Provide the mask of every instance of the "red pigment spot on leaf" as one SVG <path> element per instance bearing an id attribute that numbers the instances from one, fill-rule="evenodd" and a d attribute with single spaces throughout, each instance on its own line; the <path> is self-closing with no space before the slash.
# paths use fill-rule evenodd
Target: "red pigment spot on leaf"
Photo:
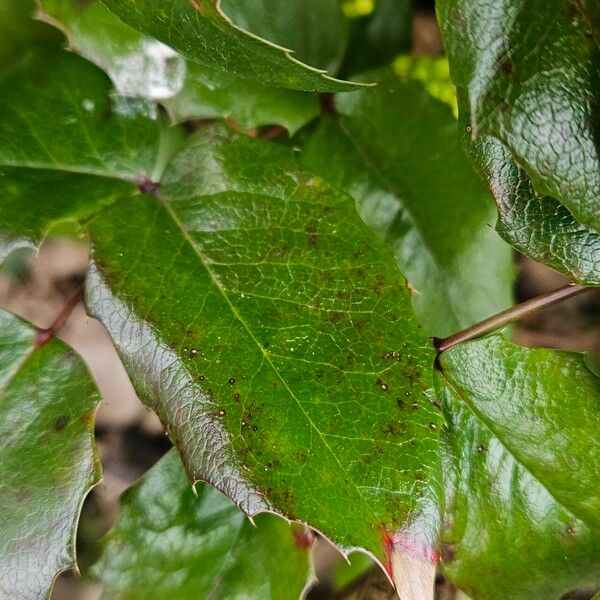
<path id="1" fill-rule="evenodd" d="M 35 342 L 35 347 L 38 348 L 42 347 L 45 344 L 53 337 L 53 332 L 49 329 L 43 329 L 45 330 L 40 330 L 36 333 Z"/>
<path id="2" fill-rule="evenodd" d="M 419 544 L 412 539 L 400 533 L 391 534 L 385 530 L 382 529 L 380 534 L 383 542 L 385 557 L 385 568 L 390 577 L 393 578 L 392 557 L 393 550 L 401 550 L 418 557 L 423 558 L 433 563 L 440 563 L 441 556 L 439 551 L 435 548 Z"/>
<path id="3" fill-rule="evenodd" d="M 313 544 L 315 540 L 315 536 L 313 532 L 305 528 L 300 529 L 291 529 L 294 537 L 294 543 L 296 547 L 301 548 L 310 548 Z"/>
<path id="4" fill-rule="evenodd" d="M 211 6 L 205 6 L 198 0 L 189 0 L 190 4 L 197 12 L 206 17 L 213 16 L 217 13 Z"/>

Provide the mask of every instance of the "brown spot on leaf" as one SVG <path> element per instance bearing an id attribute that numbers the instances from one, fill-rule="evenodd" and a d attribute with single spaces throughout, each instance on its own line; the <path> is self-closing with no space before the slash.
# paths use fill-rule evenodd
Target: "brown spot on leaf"
<path id="1" fill-rule="evenodd" d="M 55 420 L 54 425 L 54 430 L 57 431 L 61 431 L 65 428 L 68 423 L 69 419 L 67 415 L 61 415 Z"/>
<path id="2" fill-rule="evenodd" d="M 455 559 L 456 553 L 454 545 L 449 543 L 444 542 L 441 546 L 441 558 L 442 562 L 447 563 L 451 562 Z"/>

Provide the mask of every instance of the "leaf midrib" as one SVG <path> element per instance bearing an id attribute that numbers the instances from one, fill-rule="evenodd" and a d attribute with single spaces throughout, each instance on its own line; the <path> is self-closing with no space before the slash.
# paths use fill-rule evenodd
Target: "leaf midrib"
<path id="1" fill-rule="evenodd" d="M 289 394 L 294 400 L 309 424 L 315 431 L 325 447 L 338 465 L 341 471 L 352 484 L 366 509 L 374 521 L 375 516 L 356 482 L 351 478 L 317 426 L 310 417 L 299 400 L 272 361 L 271 356 L 262 346 L 250 328 L 231 301 L 226 291 L 220 283 L 211 269 L 206 259 L 197 247 L 184 225 L 166 198 L 161 198 L 161 204 L 167 213 L 181 232 L 187 242 L 199 259 L 209 276 L 213 284 L 222 296 L 229 307 L 235 319 L 239 322 L 258 348 L 264 359 L 282 383 Z"/>

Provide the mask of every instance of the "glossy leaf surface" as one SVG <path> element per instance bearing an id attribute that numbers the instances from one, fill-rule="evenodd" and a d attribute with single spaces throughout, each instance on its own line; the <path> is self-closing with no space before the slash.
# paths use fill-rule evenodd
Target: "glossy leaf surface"
<path id="1" fill-rule="evenodd" d="M 293 57 L 311 66 L 335 73 L 339 67 L 348 41 L 348 23 L 339 0 L 254 0 L 251 4 L 244 0 L 221 0 L 220 8 L 237 26 L 275 44 L 293 51 Z"/>
<path id="2" fill-rule="evenodd" d="M 596 433 L 600 414 L 600 380 L 587 369 L 582 356 L 565 352 L 519 347 L 497 335 L 460 345 L 442 354 L 442 402 L 448 428 L 443 440 L 447 511 L 442 554 L 444 571 L 475 600 L 558 598 L 571 589 L 597 584 L 600 578 L 600 531 L 598 527 L 597 492 L 594 482 L 599 445 Z M 523 559 L 530 556 L 536 557 L 533 561 Z"/>
<path id="3" fill-rule="evenodd" d="M 161 124 L 155 107 L 148 102 L 111 96 L 111 85 L 104 73 L 83 59 L 62 50 L 47 50 L 30 54 L 13 71 L 0 81 L 0 110 L 3 116 L 0 122 L 0 164 L 6 166 L 41 168 L 73 171 L 131 180 L 153 175 L 157 171 Z"/>
<path id="4" fill-rule="evenodd" d="M 592 28 L 595 3 L 573 2 L 566 0 L 541 1 L 505 0 L 501 2 L 474 3 L 469 0 L 442 0 L 437 7 L 454 81 L 459 88 L 463 111 L 467 116 L 472 137 L 488 134 L 501 140 L 529 176 L 538 195 L 554 197 L 569 209 L 579 223 L 600 231 L 600 164 L 597 142 L 598 115 L 597 111 L 600 56 Z"/>
<path id="5" fill-rule="evenodd" d="M 566 275 L 570 280 L 585 285 L 600 285 L 600 232 L 577 222 L 567 208 L 553 197 L 537 195 L 527 174 L 515 162 L 507 148 L 498 140 L 490 136 L 481 136 L 475 140 L 466 142 L 476 163 L 489 183 L 497 204 L 499 216 L 496 228 L 500 235 L 522 253 Z"/>
<path id="6" fill-rule="evenodd" d="M 420 83 L 401 79 L 388 70 L 365 76 L 381 83 L 375 88 L 337 97 L 337 106 L 341 114 L 339 121 L 324 120 L 305 145 L 301 159 L 304 164 L 353 196 L 363 219 L 394 251 L 401 269 L 414 289 L 413 300 L 417 314 L 430 335 L 446 336 L 510 305 L 511 257 L 510 248 L 489 228 L 495 219 L 493 203 L 464 155 L 456 138 L 456 123 L 449 108 L 428 94 Z"/>
<path id="7" fill-rule="evenodd" d="M 98 215 L 91 225 L 94 261 L 89 280 L 88 307 L 108 328 L 141 398 L 158 413 L 183 457 L 191 478 L 211 481 L 251 515 L 269 509 L 319 528 L 343 548 L 363 547 L 383 557 L 382 530 L 401 532 L 429 553 L 434 536 L 438 477 L 438 416 L 428 397 L 432 352 L 413 316 L 408 293 L 392 256 L 368 231 L 354 212 L 352 200 L 299 168 L 286 149 L 214 128 L 196 135 L 166 168 L 162 191 L 164 203 L 145 197 L 134 198 Z"/>
<path id="8" fill-rule="evenodd" d="M 360 221 L 351 199 L 297 166 L 291 151 L 217 128 L 203 131 L 165 169 L 160 198 L 138 195 L 133 185 L 74 172 L 79 157 L 65 156 L 50 169 L 4 168 L 2 222 L 5 235 L 24 243 L 37 243 L 51 223 L 67 217 L 80 223 L 93 240 L 95 263 L 90 279 L 89 307 L 102 319 L 112 335 L 140 396 L 158 412 L 182 455 L 191 477 L 211 481 L 252 514 L 269 508 L 322 529 L 343 547 L 364 547 L 383 558 L 382 530 L 402 531 L 430 552 L 437 525 L 434 508 L 439 488 L 438 417 L 425 392 L 431 387 L 432 349 L 413 316 L 409 295 L 393 258 Z M 41 143 L 26 148 L 29 163 L 40 168 Z M 44 143 L 54 143 L 40 123 L 36 130 Z M 23 211 L 28 199 L 36 219 L 32 223 Z"/>
<path id="9" fill-rule="evenodd" d="M 272 515 L 259 515 L 254 524 L 229 500 L 209 485 L 197 483 L 195 495 L 178 455 L 173 449 L 138 483 L 124 494 L 121 501 L 121 513 L 117 523 L 107 536 L 103 556 L 93 571 L 104 585 L 104 596 L 113 600 L 123 599 L 184 600 L 188 598 L 237 599 L 258 598 L 269 600 L 299 598 L 308 580 L 310 539 L 304 537 L 303 531 Z"/>
<path id="10" fill-rule="evenodd" d="M 125 96 L 144 98 L 157 101 L 166 107 L 173 120 L 178 121 L 194 118 L 211 118 L 232 117 L 243 127 L 248 128 L 270 124 L 281 124 L 292 133 L 318 113 L 318 100 L 311 94 L 271 88 L 267 86 L 239 79 L 232 75 L 203 66 L 186 59 L 167 45 L 137 31 L 122 22 L 97 0 L 84 5 L 75 0 L 40 0 L 44 19 L 58 26 L 65 32 L 71 48 L 106 71 L 115 85 L 117 92 Z"/>
<path id="11" fill-rule="evenodd" d="M 75 536 L 81 505 L 88 490 L 100 480 L 100 470 L 93 444 L 93 425 L 95 411 L 99 398 L 94 385 L 82 361 L 62 343 L 54 339 L 40 346 L 37 330 L 6 312 L 0 310 L 0 515 L 0 597 L 30 600 L 47 598 L 57 573 L 75 567 Z"/>
<path id="12" fill-rule="evenodd" d="M 600 443 L 596 434 L 600 423 L 600 379 L 588 369 L 582 355 L 551 350 L 520 347 L 496 335 L 480 341 L 463 343 L 443 354 L 441 360 L 444 376 L 454 392 L 469 405 L 475 414 L 486 423 L 534 476 L 552 490 L 554 497 L 581 519 L 597 527 L 600 523 L 600 492 L 581 474 L 593 472 L 600 459 Z"/>
<path id="13" fill-rule="evenodd" d="M 333 79 L 315 66 L 308 66 L 295 58 L 290 48 L 277 45 L 239 27 L 222 11 L 220 0 L 205 0 L 201 2 L 182 0 L 154 0 L 150 2 L 139 0 L 103 0 L 110 10 L 130 26 L 167 44 L 186 57 L 212 69 L 226 72 L 251 81 L 291 89 L 310 91 L 340 91 L 353 89 L 353 85 Z M 246 22 L 259 26 L 262 31 L 272 30 L 271 24 L 277 29 L 268 3 L 243 4 L 231 1 L 231 6 L 240 6 L 236 18 L 246 15 Z M 321 11 L 332 6 L 332 2 L 319 0 L 311 3 L 311 10 Z M 288 31 L 288 36 L 295 36 L 296 32 Z"/>

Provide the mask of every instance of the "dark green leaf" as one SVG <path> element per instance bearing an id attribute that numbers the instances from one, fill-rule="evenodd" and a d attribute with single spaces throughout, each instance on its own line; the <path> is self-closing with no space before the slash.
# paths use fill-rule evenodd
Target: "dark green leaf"
<path id="1" fill-rule="evenodd" d="M 301 530 L 294 528 L 278 517 L 271 515 L 258 515 L 255 525 L 217 490 L 205 484 L 196 484 L 194 493 L 176 451 L 171 451 L 137 484 L 122 497 L 120 519 L 107 537 L 102 560 L 93 570 L 103 583 L 105 598 L 135 600 L 149 599 L 158 600 L 211 598 L 232 600 L 253 598 L 268 600 L 299 598 L 307 582 L 310 541 Z"/>
<path id="2" fill-rule="evenodd" d="M 462 344 L 442 354 L 443 404 L 449 427 L 444 437 L 447 515 L 443 549 L 444 569 L 456 583 L 476 600 L 558 598 L 568 590 L 598 582 L 600 561 L 599 496 L 594 482 L 600 447 L 597 433 L 600 422 L 600 380 L 588 370 L 582 356 L 571 353 L 519 347 L 496 335 L 479 341 Z"/>
<path id="3" fill-rule="evenodd" d="M 159 146 L 161 123 L 155 106 L 147 102 L 110 96 L 111 85 L 104 73 L 83 59 L 62 50 L 30 54 L 19 66 L 0 82 L 0 139 L 0 165 L 66 170 L 132 180 L 160 175 Z"/>
<path id="4" fill-rule="evenodd" d="M 402 52 L 410 51 L 412 34 L 412 3 L 408 0 L 376 0 L 373 11 L 368 14 L 352 20 L 350 26 L 350 39 L 347 52 L 341 70 L 343 75 L 362 72 L 369 69 L 386 65 Z"/>
<path id="5" fill-rule="evenodd" d="M 351 90 L 357 86 L 331 78 L 318 68 L 304 64 L 294 57 L 290 49 L 269 42 L 239 27 L 222 11 L 218 0 L 189 1 L 185 0 L 103 0 L 104 4 L 128 25 L 169 45 L 186 57 L 212 69 L 226 72 L 251 81 L 291 89 L 310 91 L 338 91 Z M 267 5 L 247 4 L 246 20 L 254 25 L 258 22 L 261 30 L 274 31 L 269 23 L 282 10 L 273 12 Z M 329 10 L 330 2 L 315 0 L 310 10 L 317 10 L 320 16 L 323 8 Z M 313 33 L 303 29 L 308 37 Z M 255 14 L 251 11 L 256 8 L 260 10 Z M 305 22 L 313 22 L 313 17 Z"/>
<path id="6" fill-rule="evenodd" d="M 81 505 L 88 490 L 100 480 L 100 469 L 93 444 L 93 425 L 95 411 L 99 398 L 94 385 L 82 361 L 56 339 L 41 345 L 41 338 L 34 328 L 4 311 L 0 311 L 0 515 L 0 594 L 6 598 L 47 599 L 57 573 L 75 567 L 75 534 Z"/>
<path id="7" fill-rule="evenodd" d="M 489 226 L 495 219 L 493 203 L 463 154 L 456 137 L 456 123 L 449 108 L 430 96 L 419 83 L 400 79 L 389 70 L 367 76 L 381 81 L 377 88 L 337 97 L 337 106 L 342 115 L 339 121 L 324 120 L 306 144 L 302 156 L 303 163 L 352 195 L 364 221 L 393 248 L 400 266 L 414 289 L 413 301 L 420 320 L 431 335 L 444 336 L 507 307 L 511 300 L 512 261 L 509 247 L 500 240 Z"/>
<path id="8" fill-rule="evenodd" d="M 33 0 L 0 0 L 0 75 L 13 68 L 26 53 L 34 46 L 58 45 L 61 36 L 50 28 L 32 18 L 35 9 Z"/>
<path id="9" fill-rule="evenodd" d="M 173 119 L 177 121 L 193 118 L 233 117 L 244 129 L 269 124 L 281 124 L 292 133 L 318 113 L 318 99 L 311 94 L 273 88 L 237 78 L 233 75 L 207 68 L 186 59 L 164 44 L 133 29 L 119 20 L 99 1 L 83 4 L 73 0 L 41 0 L 45 19 L 63 28 L 68 38 L 70 47 L 106 71 L 120 94 L 157 101 L 164 105 Z"/>
<path id="10" fill-rule="evenodd" d="M 600 442 L 597 433 L 600 427 L 600 379 L 588 369 L 582 355 L 554 350 L 525 348 L 511 343 L 498 336 L 492 336 L 482 340 L 461 344 L 441 355 L 442 374 L 452 389 L 497 436 L 523 465 L 541 482 L 552 491 L 553 496 L 579 518 L 595 526 L 600 525 L 600 493 L 584 474 L 593 474 L 595 465 L 600 463 Z"/>
<path id="11" fill-rule="evenodd" d="M 508 147 L 515 160 L 527 173 L 537 194 L 554 197 L 568 208 L 578 222 L 595 230 L 600 230 L 600 163 L 598 153 L 598 83 L 600 79 L 600 53 L 593 39 L 591 12 L 598 10 L 589 3 L 567 0 L 509 0 L 499 3 L 479 3 L 468 0 L 440 0 L 437 7 L 453 78 L 461 93 L 462 105 L 473 138 L 485 133 L 497 138 Z"/>
<path id="12" fill-rule="evenodd" d="M 382 531 L 400 531 L 431 554 L 436 525 L 439 419 L 425 392 L 430 388 L 432 353 L 413 316 L 409 296 L 392 256 L 369 233 L 355 213 L 352 200 L 296 166 L 287 149 L 215 128 L 202 131 L 170 163 L 163 180 L 163 201 L 139 196 L 101 213 L 91 224 L 94 261 L 89 280 L 88 307 L 107 327 L 141 398 L 158 413 L 184 459 L 190 478 L 210 481 L 251 515 L 269 509 L 319 528 L 343 548 L 362 547 L 383 558 Z"/>
<path id="13" fill-rule="evenodd" d="M 401 532 L 429 553 L 439 524 L 435 517 L 439 479 L 437 443 L 440 421 L 425 392 L 431 388 L 432 349 L 413 316 L 408 291 L 391 255 L 361 223 L 351 199 L 298 167 L 291 150 L 215 128 L 202 131 L 171 161 L 163 176 L 161 198 L 138 195 L 134 185 L 76 172 L 79 158 L 68 154 L 46 171 L 38 157 L 57 132 L 37 122 L 38 144 L 27 149 L 27 162 L 37 168 L 5 167 L 1 181 L 3 198 L 1 220 L 5 238 L 35 244 L 54 222 L 71 217 L 92 237 L 95 261 L 90 280 L 89 306 L 107 325 L 140 396 L 158 412 L 183 457 L 191 478 L 210 480 L 251 514 L 269 509 L 312 524 L 345 548 L 363 547 L 382 559 L 384 552 L 383 531 Z M 105 134 L 101 127 L 90 130 L 90 141 Z M 32 105 L 20 104 L 27 123 Z M 31 206 L 35 221 L 23 213 L 23 206 Z M 83 61 L 69 55 L 75 71 Z"/>
<path id="14" fill-rule="evenodd" d="M 348 40 L 348 22 L 343 13 L 340 0 L 253 0 L 252 4 L 245 0 L 221 0 L 220 6 L 222 10 L 236 25 L 268 41 L 294 52 L 294 57 L 307 64 L 334 73 L 339 68 Z"/>
<path id="15" fill-rule="evenodd" d="M 475 162 L 489 183 L 497 204 L 499 217 L 496 229 L 500 235 L 522 253 L 564 274 L 576 283 L 600 285 L 600 233 L 577 222 L 565 206 L 552 197 L 536 195 L 528 175 L 517 166 L 508 149 L 496 138 L 482 135 L 475 140 L 466 141 Z"/>

